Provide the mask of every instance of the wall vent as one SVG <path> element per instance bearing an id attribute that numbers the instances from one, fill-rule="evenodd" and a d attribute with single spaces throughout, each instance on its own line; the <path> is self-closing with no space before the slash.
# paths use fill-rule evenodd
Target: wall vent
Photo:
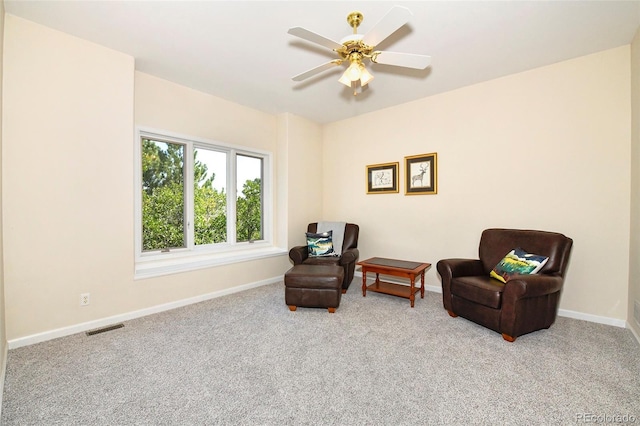
<path id="1" fill-rule="evenodd" d="M 117 324 L 101 328 L 88 331 L 86 333 L 87 336 L 90 336 L 101 333 L 121 328 L 125 327 L 124 326 L 124 325 L 120 323 L 121 324 Z"/>
<path id="2" fill-rule="evenodd" d="M 638 301 L 634 301 L 634 318 L 639 327 L 640 325 L 640 302 Z"/>

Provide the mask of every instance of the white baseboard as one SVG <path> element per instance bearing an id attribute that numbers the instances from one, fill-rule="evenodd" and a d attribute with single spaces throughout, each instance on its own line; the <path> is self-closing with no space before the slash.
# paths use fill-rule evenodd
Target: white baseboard
<path id="1" fill-rule="evenodd" d="M 627 322 L 626 324 L 626 328 L 628 328 L 631 332 L 632 334 L 635 338 L 638 344 L 640 344 L 640 336 L 637 334 L 635 329 Z"/>
<path id="2" fill-rule="evenodd" d="M 0 384 L 4 386 L 4 377 L 6 366 L 6 353 L 9 349 L 13 349 L 99 328 L 169 310 L 185 306 L 223 296 L 282 281 L 283 275 L 268 279 L 210 293 L 130 312 L 40 333 L 8 341 L 4 348 L 5 354 L 4 363 L 0 368 Z M 640 344 L 640 338 L 630 326 L 623 320 L 589 314 L 568 310 L 560 309 L 557 315 L 565 317 L 630 329 Z M 425 290 L 434 293 L 442 293 L 441 286 L 425 285 Z M 355 272 L 360 278 L 359 282 L 354 279 L 351 286 L 361 283 L 361 272 Z M 402 284 L 407 282 L 386 278 L 385 280 Z"/>
<path id="3" fill-rule="evenodd" d="M 600 316 L 569 310 L 559 309 L 558 314 L 560 316 L 577 319 L 581 320 L 624 328 L 632 329 L 628 325 L 625 320 L 618 319 Z M 441 285 L 436 286 L 430 285 L 425 285 L 425 290 L 437 293 L 442 293 Z M 407 281 L 401 281 L 385 275 L 385 281 L 401 284 L 407 284 Z M 355 275 L 359 275 L 361 284 L 362 278 L 362 272 L 356 272 Z M 351 285 L 355 285 L 355 278 L 354 280 Z"/>
<path id="4" fill-rule="evenodd" d="M 197 303 L 215 298 L 282 281 L 284 276 L 278 276 L 272 278 L 205 294 L 143 309 L 87 322 L 40 333 L 8 341 L 8 349 L 13 349 L 83 332 L 150 315 Z"/>
<path id="5" fill-rule="evenodd" d="M 600 316 L 574 311 L 569 310 L 559 309 L 558 314 L 560 316 L 592 322 L 624 328 L 626 328 L 626 321 L 624 320 L 607 317 Z"/>
<path id="6" fill-rule="evenodd" d="M 442 290 L 441 286 L 437 286 L 425 285 L 425 290 L 426 290 L 430 292 L 438 293 L 442 294 Z"/>

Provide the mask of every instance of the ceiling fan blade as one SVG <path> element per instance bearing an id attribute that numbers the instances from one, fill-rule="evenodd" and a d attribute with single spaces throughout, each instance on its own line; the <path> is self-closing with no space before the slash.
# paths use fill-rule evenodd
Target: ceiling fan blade
<path id="1" fill-rule="evenodd" d="M 333 67 L 341 64 L 343 60 L 334 60 L 327 63 L 321 65 L 314 68 L 292 77 L 292 81 L 302 81 L 313 76 Z"/>
<path id="2" fill-rule="evenodd" d="M 373 57 L 372 60 L 374 63 L 418 69 L 424 69 L 428 67 L 432 61 L 430 56 L 414 54 L 383 51 Z"/>
<path id="3" fill-rule="evenodd" d="M 377 23 L 362 37 L 362 42 L 370 46 L 376 46 L 385 39 L 401 27 L 407 23 L 413 14 L 408 8 L 400 6 L 395 6 Z"/>
<path id="4" fill-rule="evenodd" d="M 320 45 L 333 50 L 341 48 L 342 44 L 313 32 L 303 28 L 299 27 L 293 27 L 288 30 L 288 33 L 303 39 Z"/>

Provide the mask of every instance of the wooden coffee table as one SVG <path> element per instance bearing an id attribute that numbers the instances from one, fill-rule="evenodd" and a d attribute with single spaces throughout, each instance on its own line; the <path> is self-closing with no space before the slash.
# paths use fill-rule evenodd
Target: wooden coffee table
<path id="1" fill-rule="evenodd" d="M 415 294 L 419 290 L 421 294 L 421 298 L 424 298 L 424 279 L 425 271 L 432 265 L 429 263 L 425 263 L 375 257 L 357 263 L 362 269 L 363 282 L 362 287 L 363 297 L 366 297 L 366 290 L 407 298 L 410 300 L 411 307 L 414 308 Z M 401 277 L 410 279 L 410 286 L 380 281 L 379 276 L 381 274 Z M 376 273 L 376 277 L 375 282 L 367 286 L 366 276 L 367 272 L 372 272 Z M 420 275 L 421 284 L 419 288 L 415 288 L 415 278 Z"/>

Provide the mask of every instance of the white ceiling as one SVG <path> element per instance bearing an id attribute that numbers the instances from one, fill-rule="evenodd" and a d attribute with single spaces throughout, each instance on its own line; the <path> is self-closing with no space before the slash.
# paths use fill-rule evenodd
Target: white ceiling
<path id="1" fill-rule="evenodd" d="M 270 113 L 290 112 L 320 123 L 332 122 L 517 72 L 628 44 L 640 24 L 640 2 L 635 1 L 326 1 L 62 1 L 4 0 L 6 12 L 123 52 L 135 57 L 136 69 L 240 104 Z M 337 67 L 300 83 L 292 82 L 291 77 L 337 57 L 332 51 L 287 34 L 288 28 L 300 26 L 337 41 L 352 33 L 345 16 L 357 9 L 365 15 L 357 33 L 365 33 L 395 5 L 406 6 L 415 14 L 407 24 L 379 45 L 376 49 L 429 55 L 433 58 L 431 67 L 423 71 L 373 64 L 367 66 L 375 77 L 365 92 L 355 97 L 349 89 L 338 82 L 343 67 Z"/>

